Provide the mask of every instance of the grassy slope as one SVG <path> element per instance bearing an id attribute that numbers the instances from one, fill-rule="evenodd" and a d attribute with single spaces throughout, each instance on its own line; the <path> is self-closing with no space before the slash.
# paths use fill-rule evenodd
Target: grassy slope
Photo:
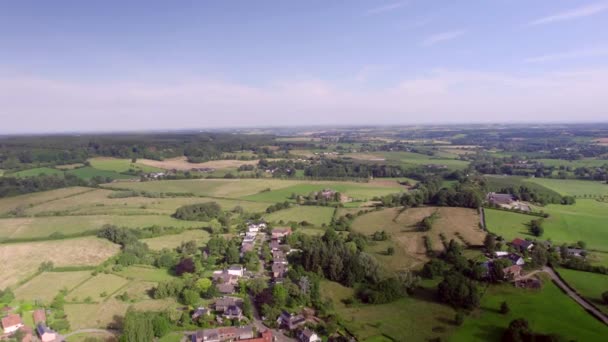
<path id="1" fill-rule="evenodd" d="M 128 172 L 130 170 L 141 171 L 145 173 L 156 172 L 160 172 L 164 170 L 162 169 L 151 166 L 138 163 L 132 163 L 130 159 L 106 158 L 101 157 L 99 158 L 95 158 L 89 159 L 90 164 L 95 168 L 101 170 L 113 171 L 120 173 Z"/>
<path id="2" fill-rule="evenodd" d="M 545 333 L 556 333 L 571 339 L 575 339 L 579 341 L 603 341 L 608 333 L 608 328 L 590 315 L 551 282 L 546 279 L 542 290 L 527 290 L 515 288 L 510 285 L 500 285 L 489 288 L 482 300 L 480 309 L 476 311 L 466 319 L 464 325 L 451 337 L 450 341 L 498 341 L 511 320 L 519 318 L 526 318 L 534 331 Z M 499 314 L 499 308 L 503 300 L 507 302 L 511 311 L 506 315 Z"/>
<path id="3" fill-rule="evenodd" d="M 531 178 L 524 181 L 526 182 L 538 184 L 564 195 L 580 196 L 589 195 L 597 196 L 608 195 L 608 185 L 599 182 L 580 180 L 565 180 L 541 178 Z"/>
<path id="4" fill-rule="evenodd" d="M 558 271 L 562 278 L 566 280 L 566 282 L 584 297 L 608 314 L 608 305 L 603 302 L 601 298 L 601 294 L 606 291 L 608 291 L 608 275 L 579 271 L 561 268 Z"/>
<path id="5" fill-rule="evenodd" d="M 142 239 L 141 241 L 146 243 L 151 249 L 156 250 L 160 250 L 164 248 L 172 249 L 180 246 L 182 242 L 192 241 L 190 240 L 196 241 L 199 246 L 203 246 L 209 239 L 209 232 L 202 230 L 188 230 L 180 234 L 169 235 L 146 239 Z"/>
<path id="6" fill-rule="evenodd" d="M 91 167 L 82 167 L 84 168 L 79 168 L 66 171 L 66 173 L 74 175 L 80 178 L 88 180 L 94 177 L 101 177 L 115 179 L 129 179 L 136 178 L 135 176 L 122 174 L 114 171 L 102 170 Z"/>
<path id="7" fill-rule="evenodd" d="M 329 207 L 301 206 L 298 206 L 283 210 L 280 210 L 265 216 L 265 219 L 270 222 L 278 222 L 281 220 L 285 222 L 295 221 L 296 222 L 306 221 L 318 227 L 324 223 L 329 224 L 333 215 L 334 209 L 335 208 Z"/>
<path id="8" fill-rule="evenodd" d="M 279 202 L 288 200 L 293 193 L 300 195 L 306 195 L 328 188 L 343 193 L 349 197 L 358 200 L 368 200 L 375 196 L 381 196 L 400 192 L 406 190 L 395 182 L 395 186 L 376 186 L 372 184 L 345 182 L 321 182 L 323 183 L 304 184 L 300 184 L 272 191 L 259 193 L 245 197 L 250 200 L 270 202 Z"/>
<path id="9" fill-rule="evenodd" d="M 15 295 L 18 300 L 39 300 L 48 305 L 56 295 L 64 288 L 71 290 L 82 283 L 89 278 L 91 278 L 91 271 L 76 271 L 74 272 L 46 272 L 41 274 L 19 287 L 15 291 Z"/>

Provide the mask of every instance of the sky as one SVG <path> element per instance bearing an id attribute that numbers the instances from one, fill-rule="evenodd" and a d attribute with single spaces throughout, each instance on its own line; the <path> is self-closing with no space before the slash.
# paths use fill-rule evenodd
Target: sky
<path id="1" fill-rule="evenodd" d="M 608 0 L 523 0 L 285 1 L 201 1 L 112 1 L 7 1 L 0 1 L 0 133 L 171 130 L 253 126 L 437 124 L 508 122 L 608 122 Z"/>

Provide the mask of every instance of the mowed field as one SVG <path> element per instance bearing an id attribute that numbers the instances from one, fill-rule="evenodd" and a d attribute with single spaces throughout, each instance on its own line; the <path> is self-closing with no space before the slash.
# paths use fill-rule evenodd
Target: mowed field
<path id="1" fill-rule="evenodd" d="M 94 189 L 82 187 L 68 187 L 70 188 L 65 188 L 21 195 L 12 197 L 8 197 L 0 199 L 0 214 L 5 214 L 10 211 L 20 207 L 25 210 L 34 206 L 53 201 L 73 196 L 94 190 Z"/>
<path id="2" fill-rule="evenodd" d="M 558 268 L 557 271 L 562 278 L 581 295 L 588 300 L 605 313 L 608 314 L 608 304 L 604 303 L 602 299 L 602 293 L 608 290 L 608 275 L 574 270 L 563 268 Z"/>
<path id="3" fill-rule="evenodd" d="M 270 222 L 277 222 L 282 221 L 286 223 L 291 222 L 296 222 L 298 223 L 304 221 L 308 222 L 318 227 L 322 226 L 324 224 L 330 224 L 334 211 L 334 207 L 301 206 L 296 206 L 291 208 L 277 211 L 273 213 L 264 216 L 264 219 Z"/>
<path id="4" fill-rule="evenodd" d="M 100 273 L 81 284 L 71 291 L 67 297 L 67 301 L 74 302 L 83 301 L 87 298 L 91 298 L 93 302 L 99 302 L 109 295 L 114 293 L 129 283 L 127 279 L 116 275 Z M 105 292 L 106 296 L 102 296 Z"/>
<path id="5" fill-rule="evenodd" d="M 15 172 L 10 174 L 10 176 L 17 177 L 32 177 L 37 176 L 42 174 L 49 175 L 63 175 L 63 171 L 56 169 L 48 167 L 39 167 L 41 168 L 36 168 Z"/>
<path id="6" fill-rule="evenodd" d="M 145 173 L 158 172 L 162 171 L 162 169 L 144 164 L 139 162 L 133 163 L 128 159 L 124 159 L 105 157 L 99 157 L 95 158 L 92 158 L 88 160 L 90 162 L 91 166 L 97 169 L 102 170 L 118 172 L 119 173 L 128 172 L 129 170 L 140 171 Z"/>
<path id="7" fill-rule="evenodd" d="M 83 238 L 51 241 L 10 244 L 0 244 L 0 275 L 0 288 L 17 284 L 19 281 L 35 273 L 42 262 L 51 261 L 56 266 L 88 266 L 97 265 L 118 252 L 119 246 L 111 243 L 106 240 L 93 237 L 85 237 Z"/>
<path id="8" fill-rule="evenodd" d="M 344 155 L 355 159 L 368 160 L 385 160 L 387 163 L 392 164 L 417 166 L 422 165 L 444 165 L 450 169 L 462 169 L 467 167 L 469 163 L 466 161 L 455 159 L 456 155 L 448 153 L 439 152 L 434 156 L 430 156 L 423 154 L 408 152 L 378 152 L 376 153 L 353 153 Z"/>
<path id="9" fill-rule="evenodd" d="M 579 241 L 587 242 L 587 248 L 601 251 L 608 252 L 608 229 L 607 225 L 608 219 L 608 203 L 598 201 L 590 199 L 578 199 L 575 205 L 550 205 L 540 208 L 551 215 L 544 222 L 544 232 L 542 239 L 551 239 L 555 243 L 575 243 Z M 509 240 L 518 237 L 532 237 L 526 224 L 537 217 L 532 216 L 489 209 L 486 209 L 486 221 L 488 230 Z"/>
<path id="10" fill-rule="evenodd" d="M 511 285 L 503 285 L 493 286 L 488 289 L 482 299 L 480 308 L 474 311 L 450 339 L 450 341 L 499 341 L 504 330 L 512 320 L 519 318 L 526 318 L 530 324 L 533 331 L 547 334 L 556 333 L 564 337 L 568 340 L 585 341 L 605 341 L 608 334 L 608 327 L 589 314 L 548 279 L 545 279 L 541 290 L 532 290 L 515 288 Z M 509 304 L 510 312 L 504 315 L 499 312 L 500 305 L 504 300 Z"/>
<path id="11" fill-rule="evenodd" d="M 198 229 L 191 230 L 187 230 L 180 234 L 168 235 L 153 238 L 145 239 L 140 240 L 146 243 L 150 249 L 157 250 L 162 250 L 163 248 L 167 248 L 172 249 L 180 246 L 182 242 L 195 241 L 200 246 L 204 245 L 209 239 L 209 233 L 206 231 Z"/>
<path id="12" fill-rule="evenodd" d="M 14 292 L 17 299 L 27 301 L 36 300 L 49 305 L 53 298 L 63 289 L 70 291 L 87 280 L 92 277 L 91 271 L 75 271 L 73 272 L 45 272 L 35 277 L 26 283 L 17 288 Z"/>
<path id="13" fill-rule="evenodd" d="M 421 289 L 418 293 L 387 304 L 377 305 L 364 305 L 348 307 L 340 301 L 353 296 L 354 290 L 334 282 L 324 281 L 321 284 L 321 292 L 325 297 L 332 298 L 335 310 L 342 318 L 341 323 L 360 341 L 402 341 L 405 336 L 412 341 L 425 341 L 436 338 L 446 339 L 455 328 L 451 322 L 454 316 L 454 310 L 448 306 L 435 302 L 433 289 Z"/>
<path id="14" fill-rule="evenodd" d="M 164 169 L 168 170 L 172 169 L 181 170 L 190 170 L 194 168 L 212 168 L 216 169 L 237 168 L 242 165 L 257 165 L 260 160 L 218 160 L 199 163 L 189 163 L 186 157 L 178 157 L 176 158 L 166 159 L 162 161 L 147 159 L 138 159 L 136 163 L 159 169 Z M 268 159 L 272 161 L 277 159 Z"/>
<path id="15" fill-rule="evenodd" d="M 604 196 L 608 195 L 608 185 L 604 183 L 594 181 L 576 180 L 566 180 L 542 178 L 529 178 L 524 181 L 541 185 L 554 191 L 562 195 L 581 196 Z"/>
<path id="16" fill-rule="evenodd" d="M 391 240 L 371 243 L 369 249 L 379 261 L 389 269 L 395 271 L 420 268 L 428 259 L 423 237 L 428 236 L 432 242 L 433 249 L 437 251 L 444 250 L 440 234 L 445 236 L 446 241 L 453 239 L 461 244 L 482 245 L 486 233 L 479 228 L 479 217 L 476 210 L 463 208 L 437 207 L 423 207 L 421 208 L 411 208 L 401 212 L 401 208 L 394 208 L 376 211 L 360 216 L 353 222 L 352 230 L 369 236 L 377 231 L 383 230 L 390 234 Z M 439 215 L 430 231 L 424 232 L 417 231 L 417 226 L 420 221 L 437 211 Z M 395 248 L 395 255 L 386 255 L 386 249 L 391 246 Z"/>

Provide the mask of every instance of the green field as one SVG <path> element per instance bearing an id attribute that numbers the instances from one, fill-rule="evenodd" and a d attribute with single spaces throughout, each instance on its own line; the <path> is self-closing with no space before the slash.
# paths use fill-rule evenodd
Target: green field
<path id="1" fill-rule="evenodd" d="M 42 174 L 49 175 L 63 175 L 63 171 L 57 169 L 46 167 L 41 167 L 39 168 L 28 169 L 26 170 L 20 171 L 10 174 L 10 176 L 19 177 L 31 177 L 38 176 Z"/>
<path id="2" fill-rule="evenodd" d="M 604 313 L 608 314 L 608 305 L 602 301 L 601 296 L 603 292 L 608 291 L 608 275 L 580 271 L 563 268 L 556 269 L 561 277 L 573 288 L 581 295 L 601 309 Z"/>
<path id="3" fill-rule="evenodd" d="M 574 243 L 578 241 L 583 241 L 587 243 L 587 248 L 608 252 L 608 229 L 606 229 L 606 223 L 608 219 L 608 203 L 591 200 L 578 199 L 576 205 L 549 205 L 541 209 L 551 215 L 544 222 L 544 232 L 542 239 L 551 239 L 555 243 Z M 486 209 L 486 221 L 488 230 L 509 240 L 518 237 L 531 237 L 525 224 L 536 217 L 532 216 L 489 209 Z"/>
<path id="4" fill-rule="evenodd" d="M 153 267 L 145 266 L 132 266 L 125 268 L 116 274 L 131 279 L 140 281 L 153 282 L 159 282 L 171 279 L 173 276 L 164 269 L 158 269 Z"/>
<path id="5" fill-rule="evenodd" d="M 249 200 L 268 202 L 274 203 L 288 200 L 292 194 L 303 195 L 307 195 L 313 192 L 317 192 L 327 188 L 340 192 L 353 199 L 362 201 L 369 200 L 376 196 L 381 196 L 406 191 L 405 187 L 399 186 L 396 182 L 394 186 L 377 186 L 373 184 L 345 182 L 330 182 L 316 183 L 310 184 L 299 184 L 280 189 L 256 194 L 244 197 Z"/>
<path id="6" fill-rule="evenodd" d="M 83 167 L 66 171 L 66 173 L 71 174 L 83 179 L 88 180 L 94 177 L 101 177 L 113 179 L 129 179 L 136 178 L 135 176 L 122 174 L 114 171 L 105 170 L 101 170 L 96 168 L 90 167 Z"/>
<path id="7" fill-rule="evenodd" d="M 138 172 L 139 171 L 146 173 L 157 172 L 161 172 L 164 170 L 155 167 L 137 163 L 132 163 L 130 159 L 107 158 L 102 157 L 98 158 L 93 158 L 89 159 L 91 166 L 95 168 L 100 170 L 113 171 L 119 173 L 123 173 L 127 172 L 131 170 Z"/>
<path id="8" fill-rule="evenodd" d="M 70 291 L 88 279 L 92 277 L 91 271 L 77 271 L 73 272 L 46 272 L 39 275 L 32 279 L 15 290 L 15 295 L 18 300 L 23 300 L 27 301 L 36 300 L 44 303 L 49 304 L 56 295 L 64 288 Z"/>
<path id="9" fill-rule="evenodd" d="M 199 246 L 203 246 L 209 239 L 209 233 L 206 231 L 197 229 L 195 230 L 187 230 L 182 233 L 178 234 L 168 235 L 152 238 L 146 239 L 142 239 L 141 241 L 147 243 L 150 249 L 157 250 L 162 250 L 163 248 L 167 248 L 172 249 L 180 246 L 182 242 L 196 241 Z"/>
<path id="10" fill-rule="evenodd" d="M 100 273 L 80 285 L 70 292 L 66 298 L 67 301 L 76 302 L 80 302 L 85 301 L 86 298 L 90 297 L 93 302 L 99 302 L 103 300 L 108 296 L 112 294 L 130 282 L 126 278 L 117 276 L 112 274 L 108 274 Z M 105 297 L 100 296 L 105 293 Z"/>
<path id="11" fill-rule="evenodd" d="M 435 302 L 435 290 L 431 288 L 425 288 L 421 289 L 411 297 L 406 297 L 391 303 L 379 305 L 355 305 L 349 308 L 340 301 L 343 299 L 351 297 L 354 291 L 339 284 L 323 280 L 321 284 L 321 293 L 328 298 L 332 298 L 335 311 L 341 318 L 341 324 L 360 341 L 380 341 L 383 335 L 394 341 L 402 341 L 406 335 L 410 341 L 423 341 L 439 337 L 443 339 L 447 338 L 454 328 L 452 322 L 454 315 L 454 310 L 448 306 Z"/>
<path id="12" fill-rule="evenodd" d="M 86 192 L 94 190 L 94 189 L 82 187 L 68 187 L 70 188 L 65 188 L 21 195 L 12 197 L 0 198 L 0 214 L 3 214 L 14 209 L 19 208 L 26 210 L 40 204 L 46 203 L 69 197 Z"/>
<path id="13" fill-rule="evenodd" d="M 527 182 L 541 185 L 552 190 L 557 192 L 562 195 L 581 196 L 604 196 L 608 195 L 608 185 L 600 182 L 580 180 L 566 180 L 543 178 L 531 178 L 524 180 Z"/>
<path id="14" fill-rule="evenodd" d="M 291 208 L 277 211 L 273 213 L 264 216 L 265 219 L 270 222 L 277 222 L 282 221 L 286 223 L 289 222 L 298 222 L 306 221 L 318 227 L 324 224 L 329 224 L 333 215 L 334 207 L 299 206 L 296 206 Z"/>
<path id="15" fill-rule="evenodd" d="M 490 287 L 482 299 L 480 308 L 467 317 L 463 326 L 451 337 L 449 341 L 498 341 L 511 320 L 519 318 L 526 318 L 534 331 L 542 333 L 556 333 L 569 339 L 580 341 L 604 341 L 608 333 L 608 327 L 597 320 L 571 299 L 549 280 L 545 280 L 542 290 L 528 290 L 515 288 L 511 285 L 500 285 Z M 507 301 L 511 311 L 505 315 L 498 313 L 502 301 Z"/>
<path id="16" fill-rule="evenodd" d="M 408 152 L 383 152 L 379 153 L 374 153 L 374 154 L 386 159 L 387 162 L 396 164 L 417 166 L 422 165 L 444 165 L 451 169 L 465 169 L 469 164 L 467 161 L 458 160 L 453 158 L 448 158 L 453 155 L 450 154 L 438 152 L 436 156 L 430 156 L 423 154 Z"/>
<path id="17" fill-rule="evenodd" d="M 603 159 L 597 159 L 588 158 L 584 159 L 576 160 L 572 161 L 559 159 L 536 159 L 535 161 L 542 163 L 546 166 L 552 166 L 557 167 L 562 166 L 574 168 L 591 167 L 600 167 L 608 164 L 608 160 Z"/>
<path id="18" fill-rule="evenodd" d="M 0 239 L 7 239 L 48 237 L 54 233 L 60 233 L 66 235 L 75 234 L 100 229 L 103 225 L 108 224 L 133 228 L 149 227 L 154 225 L 172 227 L 194 228 L 203 226 L 204 224 L 200 222 L 178 220 L 168 216 L 152 215 L 95 215 L 91 216 L 63 216 L 41 217 L 11 218 L 0 219 Z"/>

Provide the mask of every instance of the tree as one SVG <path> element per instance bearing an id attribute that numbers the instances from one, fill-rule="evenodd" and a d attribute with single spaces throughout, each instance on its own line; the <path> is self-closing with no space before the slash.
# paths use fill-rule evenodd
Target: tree
<path id="1" fill-rule="evenodd" d="M 538 237 L 542 236 L 544 232 L 543 223 L 543 219 L 535 219 L 530 222 L 529 226 L 530 231 L 534 236 Z"/>
<path id="2" fill-rule="evenodd" d="M 494 253 L 496 249 L 496 239 L 494 235 L 492 234 L 487 234 L 484 240 L 484 246 L 487 252 L 490 253 Z"/>
<path id="3" fill-rule="evenodd" d="M 272 290 L 273 297 L 274 301 L 274 306 L 279 308 L 285 306 L 287 301 L 288 295 L 287 289 L 281 284 L 275 284 Z"/>
<path id="4" fill-rule="evenodd" d="M 501 302 L 500 311 L 501 314 L 505 314 L 509 313 L 510 309 L 506 301 Z"/>
<path id="5" fill-rule="evenodd" d="M 461 326 L 464 322 L 464 315 L 462 311 L 457 311 L 455 315 L 454 321 L 457 326 Z"/>
<path id="6" fill-rule="evenodd" d="M 548 255 L 546 250 L 542 245 L 538 245 L 533 248 L 532 255 L 531 254 L 532 260 L 532 265 L 535 267 L 541 267 L 546 265 L 548 261 Z"/>
<path id="7" fill-rule="evenodd" d="M 231 242 L 226 250 L 226 262 L 230 264 L 234 264 L 239 262 L 240 260 L 240 253 L 238 247 L 234 244 L 232 243 Z"/>
<path id="8" fill-rule="evenodd" d="M 121 341 L 126 342 L 148 342 L 154 340 L 154 331 L 151 320 L 143 313 L 129 309 L 125 315 L 123 323 L 123 333 L 121 337 Z"/>
<path id="9" fill-rule="evenodd" d="M 251 293 L 252 294 L 256 296 L 263 292 L 268 286 L 267 281 L 266 281 L 262 278 L 256 278 L 249 280 L 247 284 L 247 287 Z"/>
<path id="10" fill-rule="evenodd" d="M 388 247 L 387 250 L 387 255 L 394 255 L 395 251 L 395 248 L 393 247 Z"/>
<path id="11" fill-rule="evenodd" d="M 448 303 L 455 307 L 470 309 L 478 307 L 481 295 L 477 286 L 474 282 L 467 278 L 459 272 L 455 271 L 452 271 L 446 275 L 443 281 L 438 286 L 438 294 L 441 301 Z"/>
<path id="12" fill-rule="evenodd" d="M 506 342 L 519 341 L 526 341 L 526 338 L 530 336 L 531 332 L 528 321 L 522 318 L 518 318 L 510 322 L 509 326 L 504 333 L 502 337 L 502 341 Z"/>
<path id="13" fill-rule="evenodd" d="M 188 289 L 184 289 L 182 293 L 182 299 L 185 305 L 195 305 L 200 301 L 200 297 L 198 292 L 193 290 Z"/>
<path id="14" fill-rule="evenodd" d="M 210 279 L 206 278 L 202 278 L 198 280 L 197 279 L 196 285 L 197 289 L 202 293 L 204 293 L 208 291 L 212 284 L 212 282 Z"/>
<path id="15" fill-rule="evenodd" d="M 180 276 L 185 273 L 194 273 L 196 269 L 195 264 L 192 258 L 184 258 L 176 265 L 175 269 L 176 275 Z"/>
<path id="16" fill-rule="evenodd" d="M 157 337 L 161 337 L 165 335 L 171 331 L 172 326 L 170 321 L 168 317 L 164 314 L 155 314 L 152 320 L 152 324 L 154 332 L 154 336 Z"/>

